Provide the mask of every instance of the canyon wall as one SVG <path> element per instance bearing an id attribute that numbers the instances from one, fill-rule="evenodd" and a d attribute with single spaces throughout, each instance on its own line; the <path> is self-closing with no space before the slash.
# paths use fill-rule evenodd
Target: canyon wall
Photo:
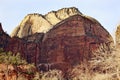
<path id="1" fill-rule="evenodd" d="M 0 26 L 0 48 L 2 48 L 6 51 L 12 51 L 15 55 L 15 53 L 19 52 L 23 58 L 27 60 L 27 62 L 31 63 L 35 63 L 35 64 L 38 68 L 40 70 L 46 71 L 50 69 L 59 69 L 63 71 L 66 71 L 76 65 L 80 64 L 85 60 L 89 60 L 93 57 L 93 53 L 99 52 L 110 51 L 113 45 L 113 40 L 111 36 L 107 30 L 96 20 L 95 19 L 88 16 L 83 15 L 81 12 L 79 12 L 77 8 L 65 8 L 60 10 L 59 9 L 56 13 L 55 11 L 51 12 L 44 16 L 40 16 L 40 14 L 31 14 L 25 17 L 25 18 L 21 23 L 13 32 L 11 36 L 13 37 L 11 37 L 5 33 L 2 29 L 2 26 Z"/>

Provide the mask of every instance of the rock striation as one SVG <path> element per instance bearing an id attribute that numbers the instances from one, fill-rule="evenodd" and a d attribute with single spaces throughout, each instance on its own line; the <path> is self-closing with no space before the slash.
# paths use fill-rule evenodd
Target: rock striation
<path id="1" fill-rule="evenodd" d="M 21 56 L 25 59 L 27 59 L 25 60 L 29 63 L 35 63 L 35 65 L 38 64 L 39 60 L 38 61 L 39 58 L 41 42 L 42 39 L 44 34 L 42 33 L 37 33 L 33 35 L 26 37 L 22 38 L 22 39 L 17 37 L 13 37 L 11 38 L 8 34 L 4 32 L 1 25 L 0 26 L 0 48 L 3 48 L 4 51 L 10 51 L 14 53 L 14 54 L 19 53 L 20 53 Z"/>
<path id="2" fill-rule="evenodd" d="M 97 52 L 110 51 L 111 47 L 113 43 L 113 40 L 111 36 L 105 28 L 96 20 L 90 17 L 86 16 L 85 16 L 79 12 L 76 8 L 67 8 L 59 10 L 56 12 L 52 11 L 54 12 L 47 13 L 50 15 L 44 15 L 46 16 L 42 17 L 41 16 L 38 18 L 34 16 L 39 16 L 38 14 L 32 14 L 33 17 L 30 19 L 29 18 L 32 16 L 29 17 L 22 21 L 22 23 L 26 23 L 24 24 L 20 24 L 23 25 L 16 28 L 14 33 L 18 33 L 13 35 L 15 37 L 9 37 L 1 28 L 0 31 L 2 33 L 0 37 L 1 41 L 0 44 L 2 45 L 1 48 L 2 48 L 6 51 L 11 51 L 14 53 L 15 53 L 19 52 L 23 58 L 24 58 L 30 63 L 35 63 L 36 66 L 41 70 L 45 71 L 51 69 L 59 69 L 63 71 L 66 71 L 74 66 L 79 64 L 83 62 L 84 60 L 88 60 L 92 58 L 93 57 L 93 53 Z M 42 29 L 41 26 L 44 27 L 44 30 L 41 30 Z M 44 31 L 46 28 L 47 30 L 45 33 Z M 64 12 L 68 12 L 70 14 L 68 14 Z M 53 26 L 50 28 L 51 24 Z M 7 43 L 6 43 L 3 41 L 7 41 Z M 48 17 L 49 16 L 49 20 L 47 19 Z M 53 20 L 51 19 L 52 17 L 53 19 Z M 38 22 L 40 21 L 41 19 L 41 22 Z M 64 13 L 63 15 L 61 14 Z M 29 20 L 30 20 L 30 24 L 29 21 Z M 48 27 L 49 24 L 49 29 Z M 29 29 L 27 28 L 30 27 Z M 44 22 L 45 20 L 45 24 Z"/>
<path id="3" fill-rule="evenodd" d="M 53 69 L 57 67 L 62 70 L 63 68 L 64 70 L 62 71 L 64 71 L 75 65 L 79 64 L 85 60 L 89 60 L 93 57 L 93 53 L 97 52 L 110 51 L 111 46 L 113 42 L 113 40 L 109 33 L 98 23 L 95 20 L 94 22 L 90 19 L 82 16 L 80 15 L 75 15 L 71 17 L 66 19 L 52 28 L 50 31 L 46 33 L 42 41 L 42 46 L 41 51 L 42 51 L 40 55 L 41 55 L 40 59 L 40 63 L 50 64 L 49 65 L 50 69 Z M 46 55 L 47 56 L 42 56 L 42 55 Z"/>

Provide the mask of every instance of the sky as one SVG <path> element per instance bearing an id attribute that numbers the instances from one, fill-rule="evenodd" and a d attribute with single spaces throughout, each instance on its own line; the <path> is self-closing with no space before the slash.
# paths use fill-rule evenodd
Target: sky
<path id="1" fill-rule="evenodd" d="M 116 28 L 120 22 L 120 0 L 0 0 L 0 21 L 2 24 L 4 31 L 8 33 L 9 35 L 13 31 L 16 26 L 18 26 L 23 19 L 27 14 L 33 13 L 46 14 L 51 11 L 54 10 L 56 10 L 67 7 L 75 7 L 79 9 L 79 11 L 86 15 L 90 16 L 98 20 L 104 28 L 108 30 L 113 37 L 116 29 Z"/>

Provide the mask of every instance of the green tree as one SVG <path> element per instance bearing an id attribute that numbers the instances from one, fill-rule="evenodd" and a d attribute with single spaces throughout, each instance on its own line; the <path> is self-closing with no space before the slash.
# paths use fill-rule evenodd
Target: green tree
<path id="1" fill-rule="evenodd" d="M 3 64 L 4 63 L 7 67 L 7 68 L 4 72 L 6 76 L 7 77 L 9 73 L 9 68 L 8 70 L 9 65 L 15 66 L 13 67 L 17 69 L 18 64 L 19 65 L 24 65 L 28 63 L 24 60 L 22 59 L 21 58 L 19 53 L 16 54 L 16 55 L 11 52 L 4 52 L 3 49 L 0 49 L 0 63 Z M 17 79 L 16 78 L 16 80 L 17 80 Z"/>

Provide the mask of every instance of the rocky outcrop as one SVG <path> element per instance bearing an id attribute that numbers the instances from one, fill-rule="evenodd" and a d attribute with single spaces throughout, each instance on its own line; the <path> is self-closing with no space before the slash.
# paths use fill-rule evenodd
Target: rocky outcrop
<path id="1" fill-rule="evenodd" d="M 0 24 L 0 48 L 4 48 L 8 46 L 7 45 L 10 39 L 9 35 L 3 31 L 1 23 Z"/>
<path id="2" fill-rule="evenodd" d="M 46 33 L 52 26 L 42 15 L 38 14 L 30 14 L 26 16 L 19 26 L 15 29 L 11 35 L 12 37 L 15 36 L 21 38 L 22 38 L 29 35 L 39 32 L 40 33 L 41 32 L 42 33 Z"/>
<path id="3" fill-rule="evenodd" d="M 116 47 L 120 47 L 120 25 L 118 27 L 117 25 L 117 30 L 116 31 L 115 36 L 116 40 L 115 38 L 116 43 Z"/>
<path id="4" fill-rule="evenodd" d="M 37 33 L 36 36 L 34 33 L 34 37 L 30 38 L 31 36 L 27 38 L 19 39 L 21 38 L 14 37 L 10 39 L 7 45 L 7 47 L 5 47 L 5 51 L 12 51 L 14 53 L 20 53 L 23 58 L 26 59 L 27 62 L 30 63 L 35 63 L 36 66 L 39 62 L 39 56 L 41 52 L 40 53 L 41 47 L 41 41 L 37 41 L 40 40 L 41 40 L 41 39 L 43 35 L 41 34 L 39 34 L 36 38 Z M 35 39 L 38 38 L 38 40 Z M 27 40 L 28 39 L 30 40 Z M 32 42 L 33 41 L 35 42 Z"/>
<path id="5" fill-rule="evenodd" d="M 11 36 L 13 37 L 14 36 L 18 36 L 16 37 L 22 38 L 29 35 L 36 33 L 45 33 L 49 31 L 52 27 L 61 21 L 73 15 L 80 14 L 81 14 L 77 8 L 71 7 L 73 8 L 64 8 L 57 11 L 53 11 L 48 13 L 49 14 L 43 15 L 36 13 L 27 15 L 22 21 L 18 27 L 17 26 L 13 32 L 12 32 Z"/>
<path id="6" fill-rule="evenodd" d="M 39 58 L 41 42 L 42 39 L 44 34 L 42 33 L 37 33 L 33 35 L 27 37 L 21 38 L 23 39 L 16 37 L 11 37 L 13 38 L 9 37 L 9 35 L 3 31 L 2 26 L 0 26 L 0 48 L 3 48 L 5 52 L 6 51 L 10 51 L 14 53 L 14 54 L 19 53 L 20 53 L 23 58 L 27 60 L 27 62 L 31 63 L 35 63 L 35 65 L 38 64 L 39 60 L 38 61 Z"/>
<path id="7" fill-rule="evenodd" d="M 64 71 L 75 65 L 80 64 L 82 61 L 87 60 L 87 61 L 91 59 L 93 57 L 93 53 L 96 52 L 110 51 L 110 47 L 113 40 L 109 33 L 98 23 L 96 21 L 94 22 L 90 19 L 79 15 L 75 15 L 65 20 L 58 24 L 52 29 L 47 33 L 46 33 L 44 38 L 43 38 L 41 51 L 42 51 L 40 55 L 40 62 L 38 63 L 44 63 L 50 65 L 47 67 L 51 68 L 55 68 L 56 67 L 60 69 L 65 69 L 62 71 Z M 46 55 L 47 56 L 42 56 L 42 55 Z"/>
<path id="8" fill-rule="evenodd" d="M 24 26 L 18 26 L 20 27 L 15 30 L 19 32 L 14 32 L 17 33 L 22 33 L 20 34 L 14 34 L 19 37 L 5 38 L 4 39 L 1 35 L 0 38 L 4 41 L 8 40 L 7 44 L 5 43 L 1 43 L 2 45 L 6 45 L 4 48 L 4 50 L 8 51 L 12 51 L 14 53 L 20 52 L 22 57 L 26 59 L 28 63 L 35 63 L 36 66 L 41 70 L 58 69 L 63 70 L 61 71 L 66 71 L 76 65 L 81 63 L 85 60 L 88 60 L 92 58 L 93 57 L 93 53 L 97 52 L 110 51 L 113 40 L 111 36 L 101 25 L 98 21 L 90 17 L 82 15 L 80 12 L 78 13 L 77 14 L 78 10 L 75 8 L 71 8 L 73 9 L 62 9 L 57 12 L 52 12 L 45 16 L 46 17 L 41 17 L 41 16 L 37 19 L 38 14 L 33 14 L 31 15 L 35 17 L 31 17 L 25 18 L 27 19 L 21 22 L 26 24 L 20 24 Z M 45 33 L 44 34 L 42 30 L 41 33 L 37 33 L 35 32 L 40 32 L 41 28 L 40 27 L 41 25 L 45 28 L 52 25 L 52 27 L 55 23 L 56 25 Z M 67 14 L 65 13 L 64 16 L 58 13 L 64 13 L 64 12 L 68 12 L 70 14 Z M 56 22 L 51 20 L 50 18 L 52 18 L 56 20 Z M 52 16 L 56 14 L 57 14 L 58 17 Z M 6 36 L 6 34 L 4 32 L 2 35 Z M 45 18 L 48 18 L 49 15 L 49 21 Z M 31 24 L 33 24 L 36 26 L 31 26 Z M 67 19 L 68 15 L 70 16 L 69 19 L 68 17 Z M 75 14 L 73 10 L 77 11 L 75 12 Z M 36 21 L 41 21 L 41 23 Z M 18 29 L 23 29 L 21 30 L 17 30 Z M 60 23 L 59 21 L 60 19 Z M 45 20 L 45 24 L 44 22 Z M 47 25 L 46 23 L 47 21 Z"/>

